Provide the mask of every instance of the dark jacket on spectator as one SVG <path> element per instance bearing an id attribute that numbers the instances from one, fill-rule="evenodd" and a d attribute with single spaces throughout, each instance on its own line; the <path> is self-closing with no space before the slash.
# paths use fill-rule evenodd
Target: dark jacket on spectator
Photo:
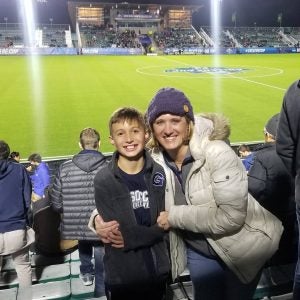
<path id="1" fill-rule="evenodd" d="M 61 165 L 58 173 L 49 192 L 50 194 L 51 204 L 54 210 L 62 213 L 61 235 L 62 239 L 79 240 L 90 240 L 99 241 L 99 239 L 88 227 L 88 222 L 92 212 L 95 208 L 94 191 L 94 178 L 97 172 L 106 165 L 106 159 L 100 152 L 93 150 L 84 150 L 73 157 L 73 159 L 65 162 Z"/>
<path id="2" fill-rule="evenodd" d="M 106 277 L 106 282 L 109 286 L 128 285 L 130 286 L 148 283 L 165 279 L 167 277 L 170 267 L 166 244 L 164 239 L 166 234 L 157 224 L 157 219 L 159 212 L 164 210 L 165 182 L 165 177 L 163 168 L 153 161 L 149 154 L 146 152 L 145 173 L 145 181 L 148 191 L 151 220 L 151 226 L 138 225 L 135 216 L 132 206 L 132 202 L 128 187 L 123 182 L 117 165 L 116 152 L 111 161 L 106 168 L 101 169 L 95 178 L 95 200 L 98 211 L 105 221 L 118 220 L 124 240 L 124 249 L 118 249 L 113 247 L 109 244 L 105 244 L 105 252 L 104 261 Z M 150 271 L 146 261 L 149 251 L 150 248 L 154 264 L 154 270 Z M 164 176 L 164 181 L 160 184 L 156 184 L 157 176 Z"/>
<path id="3" fill-rule="evenodd" d="M 271 142 L 263 145 L 256 149 L 253 164 L 248 173 L 248 188 L 251 195 L 265 208 L 279 218 L 282 222 L 284 227 L 284 231 L 280 242 L 279 249 L 272 259 L 273 263 L 281 264 L 293 261 L 295 253 L 295 248 L 291 245 L 296 241 L 294 229 L 296 220 L 294 194 L 294 183 L 292 178 L 286 169 L 282 161 L 276 152 L 275 142 Z"/>
<path id="4" fill-rule="evenodd" d="M 277 152 L 283 161 L 283 162 L 292 176 L 295 177 L 295 198 L 297 205 L 300 205 L 300 137 L 300 80 L 294 82 L 289 88 L 284 97 L 280 117 L 277 134 L 276 142 L 276 146 Z"/>
<path id="5" fill-rule="evenodd" d="M 5 160 L 0 160 L 0 233 L 2 233 L 21 229 L 24 230 L 28 222 L 27 215 L 28 211 L 30 207 L 31 197 L 32 188 L 30 178 L 24 166 L 18 163 Z"/>

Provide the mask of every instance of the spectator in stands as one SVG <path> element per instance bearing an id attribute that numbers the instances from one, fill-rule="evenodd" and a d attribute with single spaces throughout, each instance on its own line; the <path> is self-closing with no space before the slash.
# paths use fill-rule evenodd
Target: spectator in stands
<path id="1" fill-rule="evenodd" d="M 34 153 L 29 156 L 28 161 L 30 162 L 30 166 L 27 167 L 27 171 L 31 173 L 30 177 L 32 182 L 33 188 L 32 197 L 32 201 L 37 201 L 45 196 L 44 193 L 45 193 L 45 189 L 49 186 L 50 182 L 50 174 L 48 166 L 45 162 L 42 162 L 42 158 L 40 154 L 36 153 Z"/>
<path id="2" fill-rule="evenodd" d="M 191 103 L 184 93 L 173 88 L 163 88 L 157 92 L 149 105 L 147 112 L 148 121 L 153 135 L 151 154 L 155 161 L 163 166 L 166 174 L 166 211 L 161 212 L 157 221 L 160 226 L 169 232 L 173 279 L 180 278 L 180 274 L 188 267 L 193 285 L 194 299 L 223 299 L 252 299 L 258 281 L 260 277 L 260 271 L 266 260 L 270 258 L 277 249 L 282 231 L 282 226 L 279 220 L 258 204 L 248 192 L 248 185 L 246 172 L 240 160 L 231 148 L 224 140 L 228 138 L 230 130 L 227 121 L 215 114 L 211 114 L 195 117 Z M 110 242 L 121 247 L 124 243 L 121 233 L 111 229 L 117 225 L 113 222 L 103 223 L 99 215 L 95 220 L 98 234 L 103 237 L 108 237 Z M 257 228 L 257 230 L 247 230 L 250 228 Z"/>
<path id="3" fill-rule="evenodd" d="M 298 227 L 300 230 L 300 153 L 300 80 L 297 80 L 290 86 L 285 94 L 281 110 L 277 133 L 276 146 L 277 153 L 281 158 L 288 171 L 293 177 L 295 180 L 295 190 L 296 212 L 298 223 Z M 294 280 L 293 299 L 300 299 L 300 244 L 298 240 L 298 258 Z"/>
<path id="4" fill-rule="evenodd" d="M 159 226 L 156 221 L 160 211 L 164 210 L 165 182 L 165 175 L 162 167 L 155 163 L 150 156 L 144 149 L 147 133 L 143 115 L 133 108 L 121 108 L 112 115 L 109 124 L 111 142 L 116 149 L 113 155 L 112 160 L 107 167 L 100 170 L 95 178 L 95 199 L 97 208 L 105 221 L 116 220 L 120 231 L 124 239 L 124 244 L 119 247 L 109 243 L 105 243 L 105 272 L 107 288 L 110 294 L 109 299 L 114 300 L 130 299 L 135 300 L 160 300 L 165 299 L 166 281 L 170 269 L 167 245 L 164 239 L 166 235 L 161 225 Z"/>
<path id="5" fill-rule="evenodd" d="M 244 166 L 245 166 L 247 172 L 250 169 L 253 163 L 254 154 L 253 154 L 248 145 L 244 144 L 241 144 L 238 149 L 238 153 L 239 155 L 242 160 Z"/>
<path id="6" fill-rule="evenodd" d="M 281 265 L 295 262 L 295 255 L 298 251 L 293 247 L 296 233 L 295 228 L 296 218 L 294 196 L 294 181 L 276 152 L 276 135 L 279 118 L 279 114 L 275 114 L 267 122 L 264 129 L 265 143 L 254 150 L 255 154 L 253 164 L 248 173 L 248 189 L 252 196 L 265 208 L 279 218 L 283 222 L 284 230 L 280 243 L 279 249 L 270 261 L 270 265 Z"/>
<path id="7" fill-rule="evenodd" d="M 61 238 L 67 240 L 78 240 L 79 257 L 81 262 L 80 269 L 80 277 L 84 285 L 92 285 L 95 277 L 95 282 L 94 297 L 105 297 L 104 277 L 103 262 L 104 248 L 98 237 L 88 229 L 88 222 L 91 212 L 95 209 L 94 188 L 94 177 L 99 170 L 104 167 L 106 163 L 106 159 L 99 150 L 100 142 L 100 135 L 97 130 L 90 128 L 85 128 L 80 132 L 79 141 L 79 145 L 82 150 L 70 160 L 65 162 L 61 165 L 58 173 L 54 180 L 53 184 L 49 191 L 53 209 L 62 213 Z M 93 250 L 94 251 L 95 267 L 92 262 Z"/>
<path id="8" fill-rule="evenodd" d="M 20 162 L 20 153 L 15 151 L 14 151 L 12 152 L 11 153 L 9 159 L 15 162 Z"/>
<path id="9" fill-rule="evenodd" d="M 0 208 L 0 272 L 2 265 L 2 259 L 3 255 L 11 255 L 16 269 L 19 283 L 19 294 L 18 299 L 31 299 L 31 293 L 32 277 L 31 266 L 29 254 L 29 247 L 34 241 L 34 234 L 33 230 L 27 227 L 28 223 L 27 214 L 30 208 L 31 190 L 31 183 L 27 172 L 23 165 L 14 163 L 8 160 L 10 151 L 9 145 L 1 139 L 0 144 Z"/>

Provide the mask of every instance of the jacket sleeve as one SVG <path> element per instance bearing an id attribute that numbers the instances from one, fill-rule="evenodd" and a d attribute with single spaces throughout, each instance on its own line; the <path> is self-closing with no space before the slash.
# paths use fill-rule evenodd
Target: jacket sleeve
<path id="1" fill-rule="evenodd" d="M 295 155 L 296 150 L 296 146 L 295 142 L 298 136 L 298 129 L 297 131 L 299 120 L 298 120 L 298 114 L 300 108 L 296 103 L 295 108 L 293 103 L 287 104 L 285 97 L 284 99 L 280 115 L 276 140 L 276 149 L 278 154 L 282 160 L 287 169 L 292 176 L 296 176 L 296 171 L 293 162 Z M 289 106 L 296 111 L 289 111 L 288 106 Z M 292 117 L 297 113 L 297 118 L 296 120 Z"/>
<path id="2" fill-rule="evenodd" d="M 32 189 L 31 180 L 29 175 L 24 166 L 23 171 L 23 194 L 26 210 L 28 210 L 30 208 L 31 200 Z"/>
<path id="3" fill-rule="evenodd" d="M 196 177 L 189 182 L 189 190 L 185 191 L 187 200 L 190 205 L 176 206 L 174 205 L 170 207 L 169 216 L 168 220 L 171 226 L 177 228 L 205 234 L 222 235 L 236 232 L 244 224 L 247 212 L 248 196 L 248 187 L 246 171 L 240 159 L 232 149 L 222 141 L 211 141 L 206 148 L 206 152 L 204 166 L 199 166 L 200 172 L 198 169 L 192 176 Z M 199 190 L 196 186 L 200 181 Z"/>
<path id="4" fill-rule="evenodd" d="M 262 198 L 267 189 L 267 170 L 263 163 L 263 161 L 262 161 L 259 156 L 255 157 L 254 162 L 251 168 L 248 173 L 248 188 L 249 192 L 254 198 L 258 200 Z"/>
<path id="5" fill-rule="evenodd" d="M 163 229 L 159 227 L 156 223 L 155 225 L 149 227 L 140 225 L 128 226 L 120 224 L 120 230 L 122 234 L 124 241 L 124 251 L 134 250 L 134 249 L 151 246 L 158 242 L 162 241 L 165 235 L 165 233 Z"/>
<path id="6" fill-rule="evenodd" d="M 138 248 L 151 246 L 151 245 L 162 240 L 165 234 L 163 230 L 155 225 L 150 227 L 134 224 L 130 220 L 127 216 L 132 213 L 132 208 L 129 206 L 127 211 L 123 206 L 117 206 L 111 201 L 109 188 L 114 188 L 102 179 L 102 174 L 99 172 L 95 177 L 94 181 L 95 195 L 95 199 L 96 207 L 99 213 L 105 221 L 117 220 L 119 222 L 120 226 L 119 230 L 121 231 L 124 241 L 124 250 L 126 251 Z M 118 218 L 121 213 L 122 217 Z"/>
<path id="7" fill-rule="evenodd" d="M 51 205 L 52 209 L 58 212 L 63 212 L 63 208 L 62 191 L 61 172 L 61 168 L 55 178 L 53 183 L 49 190 L 49 194 Z"/>

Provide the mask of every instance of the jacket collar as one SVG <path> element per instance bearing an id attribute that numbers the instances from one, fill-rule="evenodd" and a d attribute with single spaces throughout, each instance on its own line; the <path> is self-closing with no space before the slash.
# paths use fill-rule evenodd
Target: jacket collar
<path id="1" fill-rule="evenodd" d="M 112 156 L 111 163 L 110 161 L 110 166 L 111 170 L 115 176 L 120 177 L 120 175 L 119 168 L 117 163 L 119 155 L 120 154 L 116 151 L 115 151 Z M 145 161 L 144 168 L 145 172 L 151 172 L 153 168 L 153 161 L 148 151 L 144 150 L 144 155 Z"/>

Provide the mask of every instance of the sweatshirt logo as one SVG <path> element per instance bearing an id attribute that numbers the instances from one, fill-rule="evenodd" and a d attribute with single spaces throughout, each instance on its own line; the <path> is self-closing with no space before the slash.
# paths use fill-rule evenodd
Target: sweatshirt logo
<path id="1" fill-rule="evenodd" d="M 159 172 L 157 172 L 154 174 L 153 181 L 153 185 L 155 186 L 162 187 L 164 183 L 164 181 L 165 179 L 163 174 Z"/>

